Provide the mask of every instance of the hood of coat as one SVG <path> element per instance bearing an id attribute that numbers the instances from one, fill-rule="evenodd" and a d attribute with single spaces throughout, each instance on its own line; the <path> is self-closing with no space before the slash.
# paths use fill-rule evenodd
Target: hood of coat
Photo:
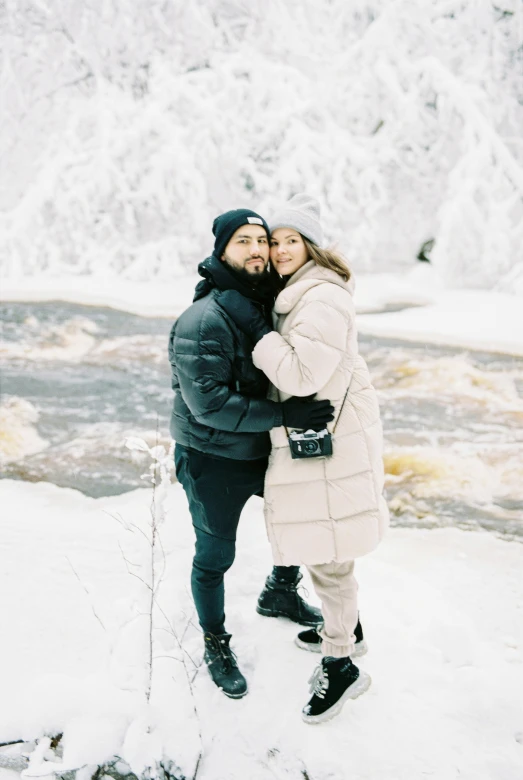
<path id="1" fill-rule="evenodd" d="M 311 289 L 321 284 L 330 283 L 337 285 L 351 295 L 354 293 L 354 280 L 352 278 L 347 282 L 333 270 L 319 266 L 310 260 L 295 273 L 291 276 L 284 289 L 280 292 L 275 301 L 274 310 L 277 314 L 286 314 L 293 309 L 296 304 L 303 296 L 307 292 Z"/>

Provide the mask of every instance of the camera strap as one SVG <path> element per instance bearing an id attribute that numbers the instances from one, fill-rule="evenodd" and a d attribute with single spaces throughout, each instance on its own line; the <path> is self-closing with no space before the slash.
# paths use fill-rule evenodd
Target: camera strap
<path id="1" fill-rule="evenodd" d="M 350 379 L 349 384 L 344 397 L 336 420 L 332 431 L 332 435 L 335 433 L 338 423 L 341 417 L 342 412 L 347 398 L 351 387 L 352 381 L 354 374 L 354 365 L 353 368 Z M 289 432 L 286 426 L 284 425 L 285 431 L 288 439 L 289 436 Z M 277 389 L 278 393 L 278 398 L 281 404 L 281 397 L 279 389 Z"/>
<path id="2" fill-rule="evenodd" d="M 351 375 L 351 378 L 341 406 L 336 420 L 332 431 L 332 434 L 334 434 L 336 430 L 339 420 L 340 420 L 343 409 L 352 383 L 352 379 L 354 374 L 354 370 Z"/>

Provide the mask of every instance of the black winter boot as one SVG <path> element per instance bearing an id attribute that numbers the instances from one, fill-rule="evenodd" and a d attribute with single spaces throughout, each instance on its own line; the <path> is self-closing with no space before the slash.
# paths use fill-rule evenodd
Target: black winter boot
<path id="1" fill-rule="evenodd" d="M 259 597 L 256 611 L 261 615 L 272 617 L 286 617 L 301 625 L 314 627 L 322 623 L 323 619 L 321 611 L 317 608 L 307 604 L 297 592 L 298 585 L 303 575 L 298 571 L 294 581 L 289 581 L 275 577 L 274 572 L 266 578 L 265 586 Z"/>
<path id="2" fill-rule="evenodd" d="M 295 639 L 295 644 L 302 649 L 319 653 L 321 652 L 321 647 L 322 639 L 318 632 L 321 628 L 321 624 L 314 629 L 309 629 L 298 634 Z M 354 650 L 351 656 L 352 659 L 360 657 L 366 654 L 368 650 L 367 642 L 364 639 L 361 624 L 358 618 L 358 622 L 354 631 L 355 637 L 355 645 Z"/>
<path id="3" fill-rule="evenodd" d="M 372 682 L 369 675 L 361 671 L 354 665 L 349 657 L 341 658 L 325 657 L 315 671 L 309 681 L 312 697 L 302 711 L 303 720 L 307 723 L 321 723 L 331 719 L 340 712 L 345 702 L 349 699 L 355 699 L 367 690 Z"/>
<path id="4" fill-rule="evenodd" d="M 247 692 L 247 683 L 245 678 L 238 668 L 235 656 L 229 646 L 231 635 L 227 634 L 215 635 L 207 631 L 204 635 L 205 649 L 204 660 L 207 665 L 210 675 L 214 682 L 229 698 L 242 698 Z"/>

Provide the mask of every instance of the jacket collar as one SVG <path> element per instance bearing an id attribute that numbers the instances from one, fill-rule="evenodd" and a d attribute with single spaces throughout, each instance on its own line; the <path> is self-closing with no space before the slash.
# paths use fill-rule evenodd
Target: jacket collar
<path id="1" fill-rule="evenodd" d="M 275 295 L 272 283 L 269 279 L 257 285 L 250 285 L 242 278 L 238 276 L 224 263 L 212 254 L 198 266 L 198 273 L 204 278 L 196 286 L 193 300 L 196 301 L 208 295 L 213 289 L 223 290 L 236 290 L 246 297 L 262 304 L 272 306 Z"/>
<path id="2" fill-rule="evenodd" d="M 275 302 L 274 309 L 277 314 L 285 314 L 290 311 L 307 291 L 321 284 L 329 283 L 335 284 L 345 290 L 348 294 L 352 295 L 354 290 L 354 282 L 352 276 L 348 283 L 334 271 L 315 264 L 314 261 L 310 260 L 289 278 L 284 289 L 279 294 Z"/>

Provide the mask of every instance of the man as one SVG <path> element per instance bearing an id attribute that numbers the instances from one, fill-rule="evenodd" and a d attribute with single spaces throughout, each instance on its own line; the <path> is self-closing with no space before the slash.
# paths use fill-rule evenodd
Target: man
<path id="1" fill-rule="evenodd" d="M 281 404 L 267 400 L 268 380 L 254 365 L 251 358 L 253 344 L 218 304 L 216 298 L 224 290 L 237 290 L 254 302 L 269 324 L 274 295 L 267 271 L 269 256 L 269 230 L 265 221 L 252 210 L 238 209 L 221 214 L 212 224 L 215 241 L 213 254 L 199 265 L 199 272 L 203 279 L 196 287 L 194 302 L 178 319 L 171 331 L 169 349 L 175 395 L 170 431 L 176 441 L 175 460 L 177 477 L 186 492 L 196 536 L 196 546 L 191 578 L 191 587 L 204 638 L 205 649 L 204 658 L 213 681 L 230 697 L 239 698 L 247 694 L 247 683 L 230 648 L 231 635 L 226 631 L 224 608 L 224 575 L 234 561 L 236 533 L 242 508 L 252 495 L 262 496 L 270 446 L 269 429 L 284 424 L 292 428 L 321 427 L 333 418 L 333 408 L 327 400 L 306 402 L 293 398 Z M 303 625 L 314 626 L 321 622 L 321 611 L 306 604 L 296 592 L 301 575 L 298 567 L 273 567 L 258 601 L 257 612 L 267 616 L 285 616 Z"/>

